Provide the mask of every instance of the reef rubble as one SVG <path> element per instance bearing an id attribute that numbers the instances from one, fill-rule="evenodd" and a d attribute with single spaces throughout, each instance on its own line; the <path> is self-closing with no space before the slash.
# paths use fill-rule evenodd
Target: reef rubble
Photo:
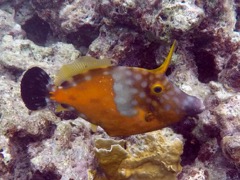
<path id="1" fill-rule="evenodd" d="M 151 180 L 164 179 L 195 180 L 218 179 L 231 180 L 240 179 L 240 51 L 240 2 L 236 0 L 215 0 L 211 1 L 195 0 L 120 0 L 74 0 L 68 1 L 22 0 L 12 1 L 0 0 L 0 95 L 0 179 L 17 179 L 21 180 L 30 179 L 76 179 L 80 180 L 145 179 Z M 157 131 L 125 138 L 111 138 L 100 128 L 93 132 L 89 123 L 80 118 L 73 120 L 62 120 L 64 115 L 57 116 L 48 110 L 32 112 L 26 109 L 20 97 L 20 81 L 25 70 L 33 66 L 43 67 L 52 77 L 62 65 L 73 61 L 81 55 L 88 55 L 98 58 L 112 58 L 117 65 L 142 67 L 151 69 L 159 66 L 166 55 L 171 43 L 175 38 L 178 42 L 178 46 L 167 74 L 171 81 L 188 94 L 196 96 L 204 101 L 206 110 L 196 117 L 188 118 L 184 121 L 168 128 Z M 71 114 L 67 117 L 72 118 Z"/>

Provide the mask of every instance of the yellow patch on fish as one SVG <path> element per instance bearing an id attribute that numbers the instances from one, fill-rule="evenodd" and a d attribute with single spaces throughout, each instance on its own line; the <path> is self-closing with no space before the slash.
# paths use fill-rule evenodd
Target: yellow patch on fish
<path id="1" fill-rule="evenodd" d="M 159 68 L 152 70 L 134 67 L 116 66 L 111 65 L 111 60 L 107 59 L 102 60 L 98 60 L 92 57 L 85 56 L 71 64 L 65 65 L 61 68 L 55 80 L 55 87 L 51 88 L 49 76 L 42 69 L 35 67 L 28 70 L 23 77 L 21 85 L 21 90 L 22 98 L 26 106 L 31 110 L 35 110 L 46 106 L 49 99 L 60 104 L 68 105 L 78 111 L 80 116 L 91 123 L 100 126 L 111 136 L 126 136 L 143 133 L 163 128 L 179 121 L 189 115 L 194 115 L 203 111 L 204 107 L 200 100 L 183 92 L 165 77 L 165 73 L 170 63 L 172 55 L 174 51 L 176 42 L 174 41 L 169 53 L 163 64 Z M 38 90 L 38 87 L 45 87 L 45 89 Z M 35 74 L 38 78 L 32 78 Z"/>

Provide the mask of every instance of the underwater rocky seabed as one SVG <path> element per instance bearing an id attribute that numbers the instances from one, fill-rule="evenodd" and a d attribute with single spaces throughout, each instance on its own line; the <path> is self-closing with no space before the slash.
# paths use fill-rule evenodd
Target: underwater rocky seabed
<path id="1" fill-rule="evenodd" d="M 231 180 L 240 179 L 240 109 L 240 21 L 240 0 L 215 0 L 209 1 L 195 0 L 73 0 L 69 1 L 57 0 L 53 1 L 39 0 L 0 0 L 0 94 L 0 179 L 41 180 L 47 179 L 102 180 L 156 180 L 163 179 L 196 180 L 214 179 Z M 89 55 L 99 58 L 107 57 L 122 65 L 154 68 L 159 65 L 166 55 L 174 38 L 178 41 L 178 46 L 168 73 L 169 78 L 186 93 L 196 96 L 204 101 L 206 110 L 197 117 L 191 118 L 170 128 L 126 138 L 110 138 L 100 127 L 94 134 L 91 130 L 89 123 L 79 118 L 72 120 L 62 120 L 50 111 L 46 110 L 31 112 L 25 107 L 20 97 L 19 86 L 23 72 L 31 66 L 41 66 L 53 77 L 57 70 L 64 64 L 71 62 L 81 55 Z M 71 114 L 66 115 L 62 114 L 61 117 L 66 116 L 71 119 Z"/>

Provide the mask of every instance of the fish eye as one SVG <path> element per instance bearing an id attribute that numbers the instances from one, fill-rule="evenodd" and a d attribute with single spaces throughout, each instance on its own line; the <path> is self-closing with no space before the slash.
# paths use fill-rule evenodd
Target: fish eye
<path id="1" fill-rule="evenodd" d="M 156 94 L 157 95 L 161 93 L 162 91 L 163 90 L 161 85 L 159 84 L 154 84 L 151 89 L 152 94 Z"/>

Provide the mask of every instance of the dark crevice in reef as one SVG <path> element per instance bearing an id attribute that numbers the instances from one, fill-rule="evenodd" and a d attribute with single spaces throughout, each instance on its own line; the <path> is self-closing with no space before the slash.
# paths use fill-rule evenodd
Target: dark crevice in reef
<path id="1" fill-rule="evenodd" d="M 66 35 L 66 42 L 69 43 L 73 44 L 76 48 L 84 47 L 88 48 L 91 43 L 98 37 L 99 33 L 99 28 L 88 25 L 84 25 L 86 26 L 80 27 L 78 31 L 70 33 Z"/>
<path id="2" fill-rule="evenodd" d="M 240 29 L 240 1 L 239 0 L 235 0 L 236 6 L 236 21 L 237 19 L 235 27 L 235 31 L 238 31 L 239 33 Z"/>
<path id="3" fill-rule="evenodd" d="M 209 34 L 206 34 L 198 33 L 199 35 L 198 37 L 194 37 L 192 40 L 192 42 L 194 45 L 195 46 L 190 49 L 194 56 L 194 59 L 197 67 L 198 75 L 198 80 L 203 83 L 207 83 L 211 81 L 217 81 L 218 79 L 218 75 L 219 71 L 216 68 L 215 59 L 214 55 L 209 52 L 206 50 L 204 49 L 206 48 L 214 41 L 214 37 Z"/>
<path id="4" fill-rule="evenodd" d="M 155 60 L 156 59 L 155 54 L 156 50 L 159 48 L 159 44 L 157 43 L 152 43 L 147 47 L 143 46 L 144 43 L 142 39 L 137 39 L 133 44 L 134 49 L 131 49 L 131 51 L 125 55 L 125 58 L 120 60 L 118 65 L 122 66 L 139 67 L 145 68 L 148 69 L 153 69 L 158 67 L 158 66 Z"/>
<path id="5" fill-rule="evenodd" d="M 229 169 L 231 170 L 227 171 L 226 176 L 227 174 L 226 180 L 239 180 L 240 178 L 240 173 L 238 169 L 236 168 L 232 168 L 234 169 Z"/>
<path id="6" fill-rule="evenodd" d="M 176 66 L 170 65 L 167 70 L 166 72 L 166 76 L 170 76 L 172 73 L 173 71 L 174 73 L 175 67 Z"/>
<path id="7" fill-rule="evenodd" d="M 59 179 L 60 175 L 56 175 L 54 168 L 53 169 L 52 167 L 53 171 L 48 171 L 40 173 L 41 172 L 34 171 L 31 165 L 30 156 L 28 153 L 28 145 L 31 143 L 37 142 L 49 138 L 53 135 L 55 128 L 56 130 L 56 125 L 52 124 L 51 122 L 47 121 L 47 126 L 43 134 L 38 134 L 36 135 L 30 134 L 24 130 L 18 130 L 15 128 L 8 130 L 7 134 L 6 134 L 9 138 L 9 145 L 10 153 L 12 158 L 8 166 L 8 171 L 11 175 L 10 179 L 27 179 L 32 180 L 41 179 L 41 178 L 34 178 L 37 177 L 42 177 L 43 180 L 46 175 L 48 175 L 52 177 L 57 177 L 55 178 L 50 178 L 53 179 Z"/>
<path id="8" fill-rule="evenodd" d="M 55 112 L 55 114 L 56 116 L 61 118 L 61 120 L 73 120 L 78 118 L 79 117 L 79 113 L 75 110 L 70 111 L 72 110 L 69 110 L 65 111 Z"/>
<path id="9" fill-rule="evenodd" d="M 211 34 L 206 34 L 199 32 L 197 32 L 193 33 L 198 35 L 198 37 L 191 38 L 193 39 L 191 40 L 194 45 L 194 49 L 193 50 L 195 49 L 196 50 L 194 51 L 199 50 L 206 47 L 214 41 L 214 36 Z"/>
<path id="10" fill-rule="evenodd" d="M 39 45 L 44 46 L 50 33 L 52 34 L 52 32 L 50 28 L 50 25 L 39 17 L 38 15 L 34 15 L 31 19 L 27 20 L 23 26 L 22 24 L 22 28 L 26 33 L 27 38 L 34 42 L 35 44 Z"/>
<path id="11" fill-rule="evenodd" d="M 193 52 L 193 53 L 195 57 L 194 59 L 196 63 L 198 74 L 198 80 L 203 83 L 208 83 L 211 81 L 217 81 L 218 79 L 218 75 L 219 71 L 216 68 L 215 59 L 214 61 L 215 56 L 210 53 L 204 50 L 200 50 L 202 51 L 197 51 Z"/>
<path id="12" fill-rule="evenodd" d="M 57 174 L 54 166 L 52 169 L 50 167 L 49 170 L 45 170 L 42 172 L 41 172 L 37 170 L 33 175 L 31 179 L 32 180 L 59 180 L 61 179 L 61 175 Z"/>
<path id="13" fill-rule="evenodd" d="M 63 3 L 66 1 L 62 0 L 56 0 L 52 1 L 46 0 L 31 0 L 31 2 L 34 6 L 36 8 L 39 10 L 48 9 L 54 9 L 52 8 L 58 9 L 62 4 Z M 70 1 L 67 2 L 70 3 Z"/>
<path id="14" fill-rule="evenodd" d="M 191 165 L 195 160 L 198 156 L 198 154 L 200 150 L 201 145 L 197 138 L 192 135 L 193 134 L 187 134 L 189 135 L 185 135 L 184 137 L 186 140 L 184 144 L 184 150 L 182 155 L 181 156 L 182 162 L 181 160 L 181 165 L 183 166 L 187 165 Z"/>
<path id="15" fill-rule="evenodd" d="M 191 165 L 195 160 L 197 157 L 200 150 L 201 145 L 198 139 L 192 134 L 192 130 L 196 127 L 196 123 L 193 119 L 189 118 L 187 118 L 187 119 L 178 123 L 177 123 L 174 125 L 172 127 L 176 133 L 182 134 L 185 140 L 183 153 L 181 157 L 181 165 L 183 166 L 187 165 Z"/>
<path id="16" fill-rule="evenodd" d="M 10 77 L 8 78 L 15 82 L 17 82 L 20 76 L 23 74 L 24 70 L 15 66 L 11 66 L 3 63 L 2 61 L 0 64 L 1 73 L 0 74 L 5 74 L 3 75 Z"/>

